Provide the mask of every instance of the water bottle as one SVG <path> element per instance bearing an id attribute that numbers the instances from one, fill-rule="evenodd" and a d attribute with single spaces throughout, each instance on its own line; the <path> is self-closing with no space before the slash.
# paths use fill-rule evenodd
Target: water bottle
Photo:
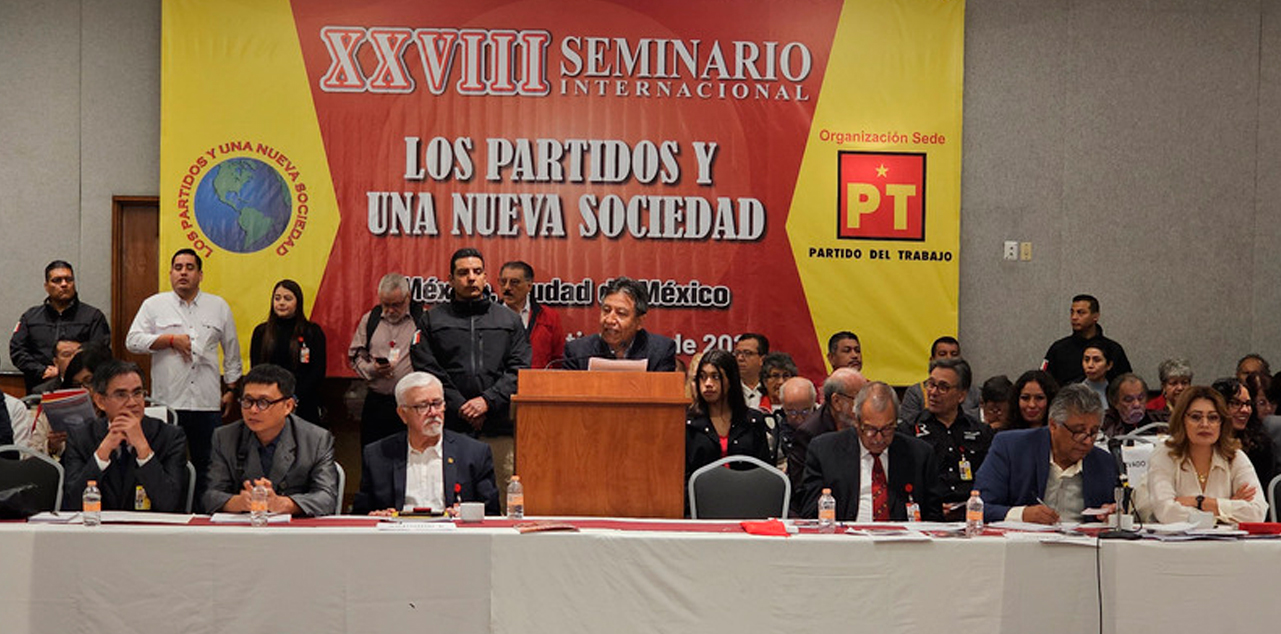
<path id="1" fill-rule="evenodd" d="M 523 494 L 523 488 L 518 475 L 513 475 L 507 490 L 506 504 L 507 510 L 507 517 L 511 520 L 518 520 L 523 519 L 524 515 Z"/>
<path id="2" fill-rule="evenodd" d="M 981 534 L 984 526 L 983 517 L 983 511 L 984 505 L 978 490 L 972 490 L 969 499 L 966 504 L 966 521 L 965 532 L 967 537 L 973 537 Z"/>
<path id="3" fill-rule="evenodd" d="M 255 484 L 251 492 L 250 501 L 250 522 L 252 526 L 262 527 L 268 525 L 268 494 L 266 488 L 260 484 Z"/>
<path id="4" fill-rule="evenodd" d="M 89 480 L 86 485 L 82 499 L 82 512 L 83 524 L 86 526 L 98 526 L 101 522 L 101 502 L 102 498 L 100 490 L 98 489 L 96 480 Z"/>
<path id="5" fill-rule="evenodd" d="M 818 509 L 819 529 L 821 533 L 835 533 L 836 503 L 830 488 L 824 488 L 818 503 Z"/>

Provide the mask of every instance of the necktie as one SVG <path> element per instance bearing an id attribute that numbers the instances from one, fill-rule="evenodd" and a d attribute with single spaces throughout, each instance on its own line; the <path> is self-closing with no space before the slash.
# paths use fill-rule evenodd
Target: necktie
<path id="1" fill-rule="evenodd" d="M 880 459 L 880 454 L 873 454 L 872 485 L 873 517 L 874 521 L 890 521 L 887 478 Z"/>

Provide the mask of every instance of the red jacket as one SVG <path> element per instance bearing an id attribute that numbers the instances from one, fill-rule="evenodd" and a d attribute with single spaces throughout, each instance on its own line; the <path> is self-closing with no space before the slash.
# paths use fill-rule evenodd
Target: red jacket
<path id="1" fill-rule="evenodd" d="M 565 344 L 565 335 L 559 314 L 554 310 L 536 303 L 531 298 L 530 302 L 531 316 L 529 326 L 526 330 L 532 351 L 531 369 L 544 369 L 552 361 L 562 358 Z"/>

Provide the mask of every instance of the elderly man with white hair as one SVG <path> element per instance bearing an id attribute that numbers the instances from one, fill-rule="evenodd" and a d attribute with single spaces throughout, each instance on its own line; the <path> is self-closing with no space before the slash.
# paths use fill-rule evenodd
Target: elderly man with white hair
<path id="1" fill-rule="evenodd" d="M 487 444 L 444 428 L 445 404 L 443 388 L 439 379 L 429 373 L 418 371 L 404 376 L 395 386 L 396 412 L 407 429 L 364 447 L 361 485 L 353 503 L 353 514 L 389 515 L 400 510 L 430 509 L 438 512 L 460 502 L 484 502 L 487 515 L 499 515 L 499 508 L 492 453 Z"/>

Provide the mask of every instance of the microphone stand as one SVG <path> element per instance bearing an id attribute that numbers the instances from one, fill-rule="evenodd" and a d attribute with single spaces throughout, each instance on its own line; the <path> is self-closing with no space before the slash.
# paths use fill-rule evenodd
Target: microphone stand
<path id="1" fill-rule="evenodd" d="M 1112 453 L 1118 469 L 1118 481 L 1114 496 L 1117 502 L 1116 517 L 1116 527 L 1102 531 L 1099 535 L 1099 539 L 1122 539 L 1133 540 L 1142 539 L 1139 533 L 1134 527 L 1134 518 L 1132 506 L 1132 495 L 1133 491 L 1129 483 L 1127 469 L 1122 454 L 1122 442 L 1115 438 L 1109 441 L 1109 449 Z"/>

